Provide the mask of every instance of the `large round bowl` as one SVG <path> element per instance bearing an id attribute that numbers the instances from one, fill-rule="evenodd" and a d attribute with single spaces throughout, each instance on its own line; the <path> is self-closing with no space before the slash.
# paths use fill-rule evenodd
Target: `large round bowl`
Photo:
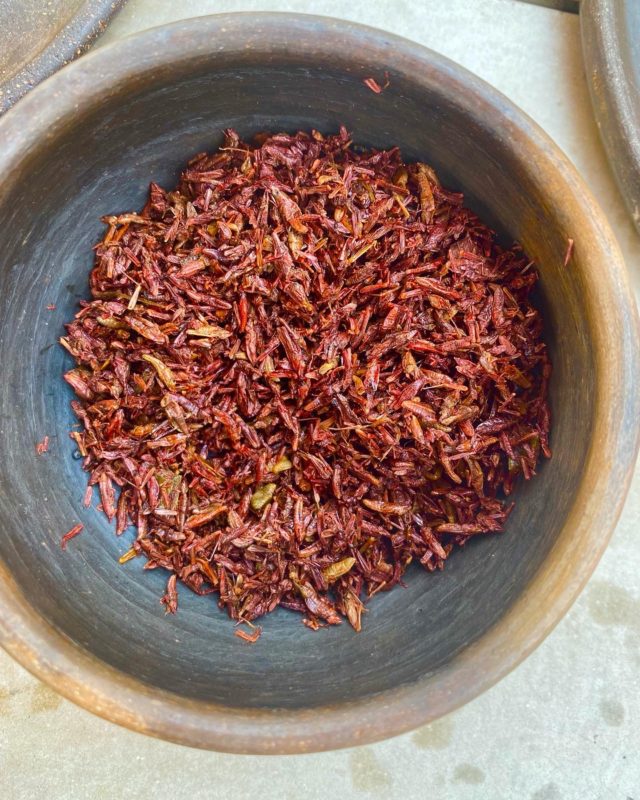
<path id="1" fill-rule="evenodd" d="M 254 14 L 200 18 L 149 31 L 91 53 L 36 88 L 0 121 L 0 517 L 0 638 L 5 648 L 28 669 L 71 700 L 111 720 L 143 732 L 193 746 L 237 752 L 274 753 L 321 750 L 373 741 L 421 725 L 468 701 L 506 674 L 539 644 L 568 609 L 599 560 L 623 503 L 636 451 L 639 413 L 637 323 L 620 253 L 598 207 L 571 166 L 549 139 L 504 97 L 446 59 L 400 38 L 355 25 L 316 17 Z M 102 232 L 101 215 L 142 207 L 150 179 L 171 187 L 188 156 L 219 145 L 222 130 L 232 125 L 244 136 L 263 130 L 335 129 L 346 124 L 357 143 L 382 147 L 399 144 L 407 160 L 428 160 L 448 184 L 465 190 L 469 204 L 508 238 L 519 240 L 542 273 L 540 297 L 552 359 L 553 457 L 517 495 L 517 506 L 503 535 L 480 537 L 450 558 L 443 573 L 408 572 L 406 586 L 373 598 L 360 635 L 343 625 L 313 633 L 289 612 L 279 611 L 265 620 L 262 639 L 251 647 L 234 636 L 232 624 L 213 600 L 182 591 L 178 615 L 166 617 L 159 602 L 167 576 L 143 569 L 139 560 L 117 563 L 130 542 L 116 537 L 99 512 L 81 507 L 85 479 L 67 434 L 74 422 L 62 374 L 70 362 L 57 340 L 87 289 L 93 245 Z M 79 520 L 85 531 L 63 552 L 59 537 Z M 390 85 L 379 95 L 362 84 L 371 75 L 383 83 L 386 69 Z M 51 451 L 37 457 L 34 444 L 48 434 Z M 576 241 L 573 257 L 563 264 L 569 239 Z"/>

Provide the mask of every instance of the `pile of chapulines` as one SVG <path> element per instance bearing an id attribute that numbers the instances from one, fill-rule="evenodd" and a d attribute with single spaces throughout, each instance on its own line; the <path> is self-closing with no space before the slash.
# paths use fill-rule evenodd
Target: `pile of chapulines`
<path id="1" fill-rule="evenodd" d="M 175 613 L 178 580 L 198 594 L 216 593 L 232 619 L 249 622 L 280 606 L 300 612 L 311 629 L 346 619 L 359 631 L 364 599 L 396 585 L 412 560 L 429 570 L 441 569 L 454 546 L 503 528 L 511 507 L 506 500 L 519 476 L 532 477 L 540 452 L 548 457 L 549 412 L 546 399 L 550 365 L 541 334 L 543 321 L 529 299 L 538 274 L 518 245 L 506 249 L 464 204 L 462 195 L 443 188 L 429 165 L 403 163 L 398 147 L 383 151 L 354 149 L 346 129 L 333 136 L 310 133 L 263 135 L 247 145 L 230 129 L 219 152 L 199 155 L 188 164 L 174 192 L 152 183 L 144 210 L 105 218 L 109 230 L 98 245 L 90 282 L 92 299 L 82 305 L 62 342 L 78 365 L 64 376 L 79 398 L 72 403 L 82 429 L 72 433 L 90 476 L 86 504 L 97 485 L 101 508 L 120 534 L 132 524 L 138 531 L 133 547 L 121 560 L 144 554 L 147 569 L 162 567 L 171 573 L 163 603 Z"/>

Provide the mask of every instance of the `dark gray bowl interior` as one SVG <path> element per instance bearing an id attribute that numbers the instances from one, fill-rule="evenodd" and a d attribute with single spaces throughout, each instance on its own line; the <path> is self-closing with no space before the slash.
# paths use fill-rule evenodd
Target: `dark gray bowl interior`
<path id="1" fill-rule="evenodd" d="M 305 60 L 240 51 L 223 57 L 201 56 L 124 85 L 76 114 L 33 151 L 29 162 L 0 205 L 0 359 L 3 375 L 0 393 L 2 465 L 0 554 L 34 607 L 67 637 L 107 663 L 147 683 L 178 694 L 243 707 L 303 708 L 365 697 L 435 672 L 498 620 L 538 569 L 566 518 L 587 452 L 593 409 L 593 368 L 588 330 L 578 312 L 580 283 L 562 280 L 560 268 L 566 240 L 536 183 L 506 138 L 480 122 L 472 100 L 444 96 L 434 75 L 429 89 L 399 72 L 381 96 L 363 87 L 361 70 L 349 71 L 349 55 L 341 63 L 310 52 Z M 68 405 L 72 395 L 61 377 L 71 360 L 56 342 L 87 290 L 93 245 L 102 233 L 101 215 L 142 207 L 150 179 L 171 187 L 185 161 L 196 152 L 218 146 L 223 128 L 235 126 L 244 137 L 261 130 L 336 129 L 342 122 L 352 131 L 355 142 L 382 147 L 399 144 L 407 160 L 428 160 L 451 186 L 466 191 L 469 204 L 508 235 L 525 239 L 542 272 L 541 302 L 545 305 L 553 364 L 554 458 L 542 467 L 536 480 L 518 490 L 517 505 L 504 534 L 480 538 L 451 557 L 443 574 L 409 571 L 405 587 L 374 597 L 359 636 L 345 624 L 313 634 L 301 624 L 299 616 L 281 610 L 264 620 L 263 638 L 251 648 L 233 635 L 233 625 L 212 598 L 199 598 L 182 588 L 178 615 L 166 617 L 159 601 L 167 576 L 161 571 L 143 571 L 141 558 L 120 566 L 117 558 L 128 549 L 132 531 L 118 540 L 100 512 L 82 507 L 85 478 L 67 433 L 75 421 Z M 59 537 L 80 520 L 86 530 L 62 552 Z M 50 453 L 36 457 L 33 446 L 46 434 L 51 438 Z"/>

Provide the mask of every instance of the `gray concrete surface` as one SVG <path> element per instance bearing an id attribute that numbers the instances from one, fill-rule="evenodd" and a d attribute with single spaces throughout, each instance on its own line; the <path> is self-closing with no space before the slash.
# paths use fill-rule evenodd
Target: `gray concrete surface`
<path id="1" fill-rule="evenodd" d="M 283 757 L 241 757 L 202 752 L 155 741 L 113 726 L 61 699 L 0 652 L 0 796 L 8 800 L 146 798 L 241 800 L 257 797 L 291 800 L 390 798 L 470 800 L 640 800 L 640 553 L 636 534 L 640 527 L 640 474 L 639 470 L 610 548 L 580 599 L 559 627 L 525 663 L 493 689 L 450 716 L 413 733 L 372 746 L 318 755 Z M 365 22 L 414 39 L 458 61 L 503 91 L 542 125 L 573 160 L 599 198 L 623 246 L 636 289 L 640 292 L 640 238 L 635 234 L 609 172 L 591 114 L 581 58 L 578 17 L 510 0 L 371 0 L 294 2 L 249 0 L 131 0 L 100 43 L 177 18 L 221 11 L 258 9 L 308 11 Z"/>

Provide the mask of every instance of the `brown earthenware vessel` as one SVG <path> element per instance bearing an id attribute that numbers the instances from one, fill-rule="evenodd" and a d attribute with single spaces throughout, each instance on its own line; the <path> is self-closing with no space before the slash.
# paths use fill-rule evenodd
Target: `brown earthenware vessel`
<path id="1" fill-rule="evenodd" d="M 246 753 L 286 753 L 346 747 L 401 733 L 443 715 L 487 689 L 524 659 L 562 618 L 597 564 L 622 507 L 637 449 L 639 412 L 637 319 L 620 252 L 600 210 L 571 165 L 542 131 L 503 96 L 443 57 L 395 36 L 344 22 L 308 16 L 245 13 L 199 18 L 151 30 L 95 51 L 45 81 L 0 120 L 0 451 L 0 642 L 24 666 L 68 698 L 106 718 L 139 731 L 193 746 Z M 60 377 L 69 360 L 56 341 L 88 290 L 87 281 L 102 214 L 141 208 L 150 179 L 170 187 L 189 155 L 219 145 L 222 129 L 233 125 L 244 137 L 261 130 L 336 129 L 342 122 L 362 145 L 400 145 L 407 160 L 428 160 L 448 185 L 465 190 L 469 204 L 508 239 L 519 240 L 541 271 L 541 297 L 554 369 L 551 394 L 554 456 L 516 496 L 517 505 L 504 534 L 478 538 L 450 558 L 442 574 L 410 569 L 405 586 L 373 598 L 360 635 L 343 625 L 313 633 L 285 610 L 269 616 L 256 646 L 241 642 L 214 600 L 181 592 L 179 613 L 165 618 L 159 601 L 167 579 L 160 571 L 142 572 L 140 560 L 117 564 L 130 543 L 117 539 L 100 513 L 80 507 L 85 479 L 67 434 L 74 421 L 69 408 L 70 392 Z M 59 536 L 81 519 L 86 529 L 63 553 Z M 377 95 L 362 83 L 370 75 L 383 83 L 386 70 L 391 84 Z M 36 458 L 33 447 L 47 433 L 51 452 Z M 563 264 L 569 238 L 576 244 L 568 265 Z"/>

